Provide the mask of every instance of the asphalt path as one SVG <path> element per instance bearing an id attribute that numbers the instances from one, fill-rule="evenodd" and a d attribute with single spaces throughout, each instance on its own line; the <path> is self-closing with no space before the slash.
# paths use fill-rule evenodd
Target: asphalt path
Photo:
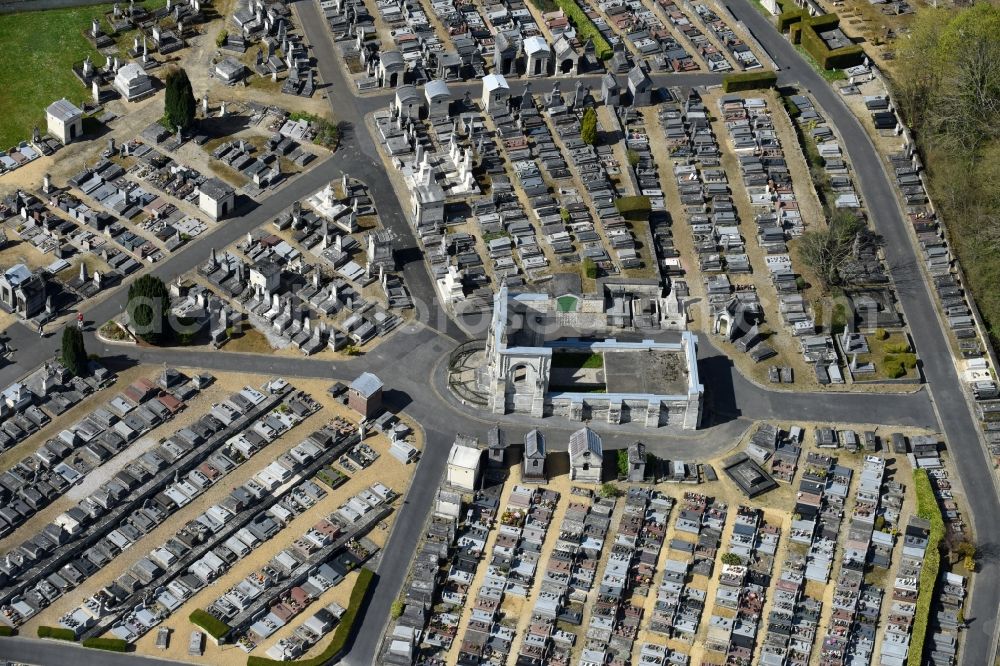
<path id="1" fill-rule="evenodd" d="M 964 387 L 959 378 L 941 317 L 929 289 L 911 233 L 883 161 L 863 127 L 833 88 L 808 64 L 788 41 L 746 0 L 723 0 L 736 17 L 744 22 L 783 70 L 782 80 L 796 80 L 811 93 L 829 120 L 836 126 L 855 171 L 855 178 L 877 231 L 883 238 L 883 248 L 910 331 L 921 359 L 923 372 L 930 389 L 934 408 L 967 497 L 976 540 L 982 553 L 981 568 L 974 578 L 973 592 L 965 613 L 969 626 L 961 652 L 961 663 L 970 666 L 992 664 L 996 646 L 997 601 L 1000 597 L 1000 525 L 995 518 L 1000 512 L 993 466 L 988 460 Z"/>

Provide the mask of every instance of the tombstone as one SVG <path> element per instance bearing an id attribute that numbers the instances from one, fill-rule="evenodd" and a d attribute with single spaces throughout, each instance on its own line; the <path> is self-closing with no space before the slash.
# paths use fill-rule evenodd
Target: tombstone
<path id="1" fill-rule="evenodd" d="M 349 190 L 349 177 L 346 172 L 342 176 L 342 188 L 346 196 Z"/>
<path id="2" fill-rule="evenodd" d="M 107 145 L 107 151 L 112 154 L 115 152 L 115 142 L 113 137 L 109 137 Z"/>
<path id="3" fill-rule="evenodd" d="M 90 56 L 88 55 L 83 62 L 82 68 L 82 72 L 85 79 L 90 78 L 93 73 L 93 65 Z"/>
<path id="4" fill-rule="evenodd" d="M 32 140 L 36 144 L 40 142 L 41 137 L 39 129 L 37 125 L 33 127 Z"/>
<path id="5" fill-rule="evenodd" d="M 88 276 L 86 264 L 81 261 L 80 265 L 79 278 L 79 282 L 84 285 L 88 280 Z"/>
<path id="6" fill-rule="evenodd" d="M 133 43 L 133 51 L 138 52 L 140 43 L 140 38 L 137 34 L 134 38 Z"/>
<path id="7" fill-rule="evenodd" d="M 93 102 L 96 104 L 100 104 L 100 98 L 101 98 L 99 81 L 96 77 L 92 79 L 91 85 Z"/>
<path id="8" fill-rule="evenodd" d="M 117 73 L 118 70 L 120 65 L 119 64 L 119 60 L 117 55 L 116 55 L 113 60 L 113 72 Z"/>
<path id="9" fill-rule="evenodd" d="M 172 4 L 171 0 L 166 0 L 166 3 L 165 8 L 167 12 L 170 12 L 172 8 Z"/>
<path id="10" fill-rule="evenodd" d="M 119 18 L 121 13 L 120 3 L 116 2 L 113 7 L 113 15 L 115 19 Z"/>
<path id="11" fill-rule="evenodd" d="M 91 33 L 93 38 L 96 39 L 100 36 L 101 32 L 99 22 L 97 18 L 92 18 L 92 22 Z"/>
<path id="12" fill-rule="evenodd" d="M 52 188 L 51 185 L 51 176 L 48 172 L 43 175 L 43 190 L 46 194 L 50 193 Z"/>
<path id="13" fill-rule="evenodd" d="M 220 106 L 219 117 L 226 117 L 226 101 L 221 101 Z"/>
<path id="14" fill-rule="evenodd" d="M 147 44 L 145 36 L 142 41 L 142 60 L 143 64 L 147 64 L 149 59 L 148 56 L 148 51 Z"/>
<path id="15" fill-rule="evenodd" d="M 182 20 L 178 19 L 177 21 L 176 30 L 179 37 L 182 37 L 184 33 L 184 24 Z"/>
<path id="16" fill-rule="evenodd" d="M 202 98 L 202 115 L 207 117 L 209 109 L 209 104 L 207 96 Z"/>
<path id="17" fill-rule="evenodd" d="M 102 274 L 98 271 L 95 270 L 93 277 L 93 282 L 95 287 L 99 290 L 101 289 L 102 278 Z"/>

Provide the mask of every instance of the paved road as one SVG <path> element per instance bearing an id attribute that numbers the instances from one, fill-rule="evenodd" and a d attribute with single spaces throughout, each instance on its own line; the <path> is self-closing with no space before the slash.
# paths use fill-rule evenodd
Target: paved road
<path id="1" fill-rule="evenodd" d="M 993 468 L 987 459 L 965 392 L 957 374 L 945 331 L 921 268 L 919 258 L 883 162 L 864 129 L 839 96 L 803 59 L 790 43 L 746 0 L 723 0 L 736 17 L 744 22 L 783 69 L 782 79 L 798 81 L 809 90 L 838 131 L 853 164 L 863 197 L 877 230 L 884 237 L 883 247 L 911 333 L 923 363 L 923 371 L 930 388 L 935 411 L 945 435 L 967 496 L 978 543 L 984 551 L 994 552 L 1000 543 L 1000 524 L 994 519 L 1000 512 Z M 987 557 L 975 579 L 974 591 L 966 614 L 971 626 L 961 653 L 962 663 L 971 666 L 983 666 L 992 662 L 997 618 L 997 600 L 1000 596 L 1000 561 Z"/>

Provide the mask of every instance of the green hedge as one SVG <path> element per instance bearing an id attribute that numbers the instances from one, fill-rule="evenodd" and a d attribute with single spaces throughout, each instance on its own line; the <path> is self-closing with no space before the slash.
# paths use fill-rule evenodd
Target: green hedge
<path id="1" fill-rule="evenodd" d="M 777 81 L 777 74 L 772 71 L 762 71 L 760 72 L 747 72 L 727 74 L 723 80 L 723 90 L 728 93 L 730 92 L 759 89 L 765 89 L 774 87 Z"/>
<path id="2" fill-rule="evenodd" d="M 231 630 L 230 626 L 202 609 L 196 609 L 188 616 L 191 623 L 206 631 L 206 633 L 217 641 L 228 635 Z"/>
<path id="3" fill-rule="evenodd" d="M 128 651 L 129 647 L 129 643 L 123 639 L 111 638 L 99 638 L 92 638 L 86 639 L 81 643 L 84 647 L 114 652 L 124 653 Z"/>
<path id="4" fill-rule="evenodd" d="M 72 630 L 61 627 L 39 626 L 37 630 L 37 634 L 39 638 L 49 638 L 59 640 L 74 642 L 77 640 L 77 636 Z"/>
<path id="5" fill-rule="evenodd" d="M 362 568 L 351 594 L 349 604 L 336 629 L 329 645 L 317 656 L 307 659 L 288 661 L 275 661 L 265 657 L 249 656 L 247 662 L 247 666 L 324 666 L 342 652 L 351 634 L 358 614 L 367 594 L 374 575 L 372 571 L 366 568 Z"/>
<path id="6" fill-rule="evenodd" d="M 0 636 L 5 637 L 10 637 L 16 635 L 16 630 L 9 626 L 5 625 L 0 625 Z"/>
<path id="7" fill-rule="evenodd" d="M 651 203 L 648 196 L 632 196 L 628 197 L 621 197 L 615 200 L 615 206 L 617 210 L 626 220 L 633 221 L 643 221 L 648 220 L 651 212 Z"/>
<path id="8" fill-rule="evenodd" d="M 781 12 L 778 17 L 778 25 L 779 31 L 783 32 L 788 31 L 791 25 L 801 22 L 807 15 L 805 10 L 796 7 Z"/>
<path id="9" fill-rule="evenodd" d="M 926 639 L 928 624 L 931 614 L 931 606 L 940 567 L 940 545 L 945 533 L 944 521 L 926 470 L 918 469 L 913 472 L 917 504 L 917 514 L 930 522 L 930 533 L 923 563 L 921 568 L 915 619 L 912 629 L 908 655 L 908 666 L 921 666 L 924 643 Z"/>
<path id="10" fill-rule="evenodd" d="M 597 57 L 602 60 L 606 60 L 612 57 L 612 48 L 600 31 L 575 0 L 556 0 L 556 4 L 562 9 L 568 20 L 575 28 L 581 44 L 591 39 L 595 48 Z"/>
<path id="11" fill-rule="evenodd" d="M 816 17 L 807 18 L 802 21 L 799 42 L 803 47 L 818 63 L 824 70 L 840 69 L 860 64 L 864 57 L 864 51 L 860 46 L 853 44 L 831 50 L 820 36 L 819 32 L 833 29 L 839 26 L 839 17 L 835 14 L 827 14 Z"/>
<path id="12" fill-rule="evenodd" d="M 790 26 L 789 31 L 789 39 L 792 44 L 800 44 L 801 40 L 801 23 L 797 23 Z"/>

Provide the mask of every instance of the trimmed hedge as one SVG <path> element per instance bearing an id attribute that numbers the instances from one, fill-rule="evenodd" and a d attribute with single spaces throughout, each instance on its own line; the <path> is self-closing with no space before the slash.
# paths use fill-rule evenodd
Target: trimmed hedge
<path id="1" fill-rule="evenodd" d="M 614 201 L 616 209 L 626 220 L 633 221 L 643 221 L 648 220 L 651 212 L 651 203 L 648 196 L 632 196 L 628 197 L 620 197 Z"/>
<path id="2" fill-rule="evenodd" d="M 723 78 L 723 90 L 728 93 L 738 91 L 773 88 L 776 84 L 777 80 L 777 74 L 772 71 L 763 71 L 759 72 L 747 72 L 728 74 Z"/>
<path id="3" fill-rule="evenodd" d="M 72 630 L 61 627 L 39 626 L 37 630 L 37 634 L 39 638 L 49 638 L 53 639 L 73 642 L 77 642 L 77 636 Z"/>
<path id="4" fill-rule="evenodd" d="M 16 630 L 9 626 L 5 625 L 0 625 L 0 637 L 11 637 L 16 635 Z"/>
<path id="5" fill-rule="evenodd" d="M 796 23 L 791 25 L 789 29 L 789 38 L 792 44 L 801 44 L 801 23 Z"/>
<path id="6" fill-rule="evenodd" d="M 366 568 L 362 568 L 352 591 L 347 609 L 336 628 L 330 644 L 318 655 L 312 658 L 289 661 L 275 661 L 265 657 L 249 656 L 247 662 L 247 666 L 324 666 L 340 654 L 344 648 L 351 633 L 359 611 L 365 599 L 374 576 L 374 572 Z"/>
<path id="7" fill-rule="evenodd" d="M 912 628 L 907 662 L 908 666 L 921 666 L 923 652 L 934 593 L 940 567 L 940 554 L 939 547 L 945 533 L 944 521 L 926 470 L 918 469 L 913 472 L 917 504 L 917 514 L 930 522 L 930 533 L 923 563 L 921 568 L 914 624 Z"/>
<path id="8" fill-rule="evenodd" d="M 129 643 L 123 639 L 111 638 L 104 638 L 97 637 L 86 639 L 81 643 L 84 647 L 114 652 L 124 653 L 128 651 L 129 647 Z"/>
<path id="9" fill-rule="evenodd" d="M 788 10 L 782 11 L 778 18 L 778 27 L 780 32 L 788 31 L 791 25 L 801 22 L 807 15 L 805 10 L 796 7 Z"/>
<path id="10" fill-rule="evenodd" d="M 223 638 L 230 633 L 231 627 L 224 622 L 213 616 L 203 609 L 196 609 L 188 616 L 191 623 L 207 632 L 206 633 L 217 641 Z"/>
<path id="11" fill-rule="evenodd" d="M 555 0 L 560 9 L 564 12 L 568 20 L 575 28 L 581 44 L 588 40 L 592 40 L 598 59 L 606 60 L 612 57 L 612 48 L 600 31 L 575 0 Z"/>

